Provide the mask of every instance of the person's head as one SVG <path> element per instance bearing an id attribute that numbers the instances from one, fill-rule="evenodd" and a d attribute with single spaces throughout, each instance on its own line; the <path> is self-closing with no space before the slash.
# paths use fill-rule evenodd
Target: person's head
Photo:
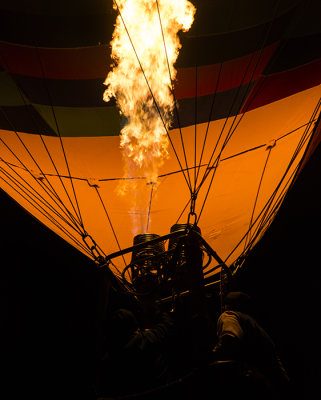
<path id="1" fill-rule="evenodd" d="M 241 312 L 252 315 L 254 311 L 254 305 L 251 297 L 247 294 L 243 292 L 239 291 L 234 291 L 236 292 L 230 292 L 225 295 L 224 302 L 224 307 L 226 312 L 226 310 L 237 311 Z"/>

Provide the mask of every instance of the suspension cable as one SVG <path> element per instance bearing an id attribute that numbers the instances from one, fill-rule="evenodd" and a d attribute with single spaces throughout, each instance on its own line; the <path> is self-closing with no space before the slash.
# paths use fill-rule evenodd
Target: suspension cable
<path id="1" fill-rule="evenodd" d="M 52 98 L 47 84 L 46 83 L 46 76 L 43 64 L 38 47 L 36 47 L 36 51 L 40 66 L 42 74 L 43 82 L 50 104 L 51 109 L 54 120 L 60 143 L 67 170 L 69 175 L 74 197 L 75 199 L 77 211 L 71 199 L 67 190 L 64 185 L 61 179 L 61 183 L 64 189 L 72 207 L 75 213 L 79 219 L 80 224 L 84 230 L 83 222 L 77 197 L 74 185 L 72 180 L 71 175 L 70 169 L 62 139 L 59 126 L 57 119 L 55 110 L 53 104 Z"/>
<path id="2" fill-rule="evenodd" d="M 109 215 L 105 204 L 102 198 L 97 186 L 94 186 L 95 189 L 98 197 L 104 210 L 106 216 L 110 226 L 116 242 L 119 250 L 121 251 L 121 247 L 118 240 L 116 233 Z M 124 257 L 122 254 L 123 261 L 125 266 L 126 266 L 126 262 Z"/>
<path id="3" fill-rule="evenodd" d="M 248 235 L 246 236 L 245 241 L 244 247 L 246 247 L 248 238 L 250 238 L 251 232 L 252 223 L 258 199 L 260 193 L 263 180 L 267 166 L 271 153 L 272 148 L 271 146 L 268 150 L 268 152 L 263 168 L 260 178 L 258 187 L 255 198 L 252 211 L 250 220 L 249 225 Z"/>
<path id="4" fill-rule="evenodd" d="M 166 59 L 169 76 L 171 85 L 170 88 L 174 100 L 174 104 L 175 114 L 177 119 L 179 130 L 182 147 L 184 156 L 187 173 L 190 188 L 192 187 L 189 173 L 189 169 L 187 159 L 185 148 L 180 121 L 179 116 L 176 99 L 175 92 L 174 92 L 172 76 L 170 68 L 167 50 L 163 29 L 158 0 L 156 0 L 156 2 L 161 31 Z"/>
<path id="5" fill-rule="evenodd" d="M 307 126 L 291 159 L 286 169 L 277 186 L 264 206 L 261 211 L 252 223 L 252 225 L 247 231 L 225 259 L 225 263 L 227 261 L 240 245 L 248 234 L 249 230 L 258 222 L 260 218 L 262 222 L 260 230 L 264 229 L 262 225 L 263 221 L 269 221 L 271 217 L 267 214 L 270 209 L 271 205 L 287 175 L 292 165 L 299 153 L 302 148 L 308 139 L 307 137 L 312 135 L 313 132 L 308 135 L 310 128 L 309 128 L 315 119 L 316 114 L 319 110 L 321 105 L 321 98 L 320 98 L 316 107 L 310 119 L 311 124 Z M 281 203 L 281 199 L 285 196 L 288 191 L 293 184 L 293 178 L 299 169 L 302 162 L 302 158 L 301 160 L 288 179 L 287 182 L 279 195 L 279 200 L 277 200 L 276 204 L 273 208 L 273 213 L 279 207 Z M 258 230 L 258 226 L 255 234 L 255 238 L 251 240 L 251 247 L 255 239 L 259 234 Z M 246 252 L 250 249 L 248 244 Z M 245 254 L 244 250 L 242 254 Z M 283 134 L 282 138 L 285 136 Z M 289 185 L 290 180 L 291 184 Z M 271 216 L 271 210 L 270 213 Z"/>
<path id="6" fill-rule="evenodd" d="M 24 168 L 37 183 L 45 192 L 54 203 L 60 208 L 63 213 L 64 211 L 56 202 L 54 198 L 52 198 L 46 189 L 46 187 L 42 186 L 40 182 L 25 165 L 6 143 L 1 137 L 0 140 L 4 145 L 13 155 Z M 43 204 L 47 204 L 46 205 L 49 209 L 52 207 L 44 197 L 38 192 L 16 171 L 8 164 L 6 165 L 24 182 L 37 194 L 38 198 L 38 199 L 42 199 Z M 75 230 L 79 229 L 76 223 L 73 227 Z M 61 215 L 59 215 L 61 219 L 65 218 Z"/>
<path id="7" fill-rule="evenodd" d="M 33 207 L 42 215 L 50 221 L 57 229 L 62 231 L 66 236 L 80 248 L 84 251 L 89 254 L 87 249 L 80 243 L 78 239 L 74 236 L 67 230 L 55 219 L 46 211 L 40 206 L 38 204 L 35 200 L 32 200 L 28 199 L 29 195 L 27 194 L 23 194 L 24 190 L 20 188 L 18 184 L 11 177 L 6 174 L 6 171 L 3 171 L 3 168 L 0 167 L 0 171 L 10 180 L 14 182 L 11 183 L 2 176 L 0 174 L 0 179 L 1 179 L 18 194 Z M 20 191 L 16 189 L 17 188 L 12 185 L 14 184 L 19 187 Z"/>
<path id="8" fill-rule="evenodd" d="M 268 145 L 265 143 L 254 147 L 232 155 L 221 159 L 220 162 L 223 162 L 232 158 L 234 158 L 240 156 L 249 152 L 257 150 L 263 147 L 265 147 Z M 318 120 L 315 118 L 310 121 L 284 134 L 278 138 L 277 137 L 276 142 L 282 140 L 289 135 L 294 133 L 304 127 L 305 127 Z M 191 198 L 189 198 L 183 209 L 180 214 L 176 221 L 177 224 L 191 201 Z M 173 174 L 174 173 L 169 173 L 169 174 L 162 175 L 165 176 Z M 213 170 L 216 167 L 212 167 Z"/>
<path id="9" fill-rule="evenodd" d="M 273 17 L 267 30 L 264 38 L 261 45 L 258 57 L 253 69 L 249 82 L 248 82 L 246 91 L 241 101 L 240 106 L 242 105 L 250 90 L 250 86 L 252 82 L 255 72 L 261 60 L 264 48 L 270 32 L 274 22 Z M 248 64 L 244 74 L 243 75 L 241 83 L 238 88 L 238 89 L 231 106 L 229 112 L 222 129 L 218 141 L 219 141 L 233 108 L 237 98 L 238 98 L 241 88 L 241 86 L 247 74 L 255 53 L 253 53 Z M 220 160 L 222 152 L 231 138 L 236 128 L 233 131 L 232 129 L 238 115 L 237 111 L 233 121 L 233 122 L 228 132 L 219 154 L 213 164 L 218 165 L 218 161 Z M 212 153 L 208 166 L 209 166 L 205 172 L 200 184 L 197 190 L 199 190 L 202 185 L 207 177 L 209 172 L 211 168 L 210 164 L 214 155 L 217 145 Z M 276 15 L 277 9 L 279 8 L 280 0 L 275 7 L 273 15 Z M 246 109 L 240 119 L 241 120 L 244 116 L 247 110 Z M 214 176 L 213 174 L 211 181 L 210 188 L 212 184 Z M 237 125 L 238 126 L 240 120 Z"/>
<path id="10" fill-rule="evenodd" d="M 53 206 L 49 203 L 36 191 L 34 189 L 28 182 L 9 165 L 6 164 L 8 168 L 12 170 L 14 174 L 18 176 L 19 179 L 20 177 L 21 182 L 20 182 L 16 179 L 7 171 L 3 168 L 1 166 L 1 170 L 6 174 L 6 176 L 10 177 L 10 180 L 15 182 L 18 187 L 23 188 L 25 192 L 26 191 L 34 198 L 38 201 L 49 210 L 52 212 L 72 229 L 79 233 L 78 229 L 77 231 L 77 226 L 72 225 L 71 223 L 60 214 L 58 212 Z M 30 190 L 26 187 L 28 186 L 31 190 Z M 31 191 L 33 189 L 34 193 Z"/>
<path id="11" fill-rule="evenodd" d="M 16 135 L 18 139 L 25 149 L 30 157 L 46 180 L 50 189 L 48 189 L 51 193 L 59 202 L 64 207 L 65 211 L 64 212 L 60 206 L 60 208 L 66 215 L 68 214 L 71 220 L 76 224 L 78 223 L 65 205 L 62 201 L 57 193 L 44 173 L 41 167 L 37 162 L 33 155 L 31 153 L 13 125 L 11 121 L 7 117 L 4 111 L 1 106 L 1 110 L 5 118 L 11 127 L 11 128 Z M 44 141 L 43 136 L 39 131 L 39 135 L 47 153 L 57 173 L 58 178 L 60 176 L 58 172 L 54 162 L 48 149 Z M 25 106 L 27 105 L 25 97 L 22 92 L 22 90 L 19 85 L 16 84 L 19 94 Z M 2 58 L 5 63 L 8 73 L 10 75 L 10 69 L 6 61 L 4 56 L 2 54 Z M 47 191 L 47 190 L 42 187 L 51 199 L 58 205 L 54 199 Z M 31 118 L 37 130 L 38 130 L 38 126 L 35 121 L 31 114 Z M 15 157 L 17 158 L 14 152 L 10 150 Z M 66 191 L 66 189 L 61 181 L 61 183 Z M 24 167 L 28 170 L 29 172 L 28 168 Z M 67 196 L 69 194 L 66 192 Z"/>
<path id="12" fill-rule="evenodd" d="M 153 182 L 150 183 L 151 187 L 150 197 L 148 209 L 147 221 L 146 232 L 148 233 L 149 228 L 150 216 L 152 200 L 154 184 Z"/>
<path id="13" fill-rule="evenodd" d="M 214 109 L 214 106 L 218 89 L 218 87 L 221 75 L 223 63 L 221 62 L 220 64 L 218 76 L 216 83 L 215 89 L 213 95 L 213 99 L 211 105 L 209 116 L 206 128 L 206 130 L 201 152 L 200 159 L 197 172 L 195 184 L 195 191 L 196 189 L 196 185 L 198 178 L 202 161 L 203 156 L 208 135 L 210 123 L 212 122 L 211 119 L 212 113 Z M 215 153 L 216 148 L 216 146 L 214 151 Z M 219 137 L 218 141 L 221 138 Z"/>
<path id="14" fill-rule="evenodd" d="M 211 121 L 211 117 L 214 109 L 214 106 L 221 76 L 223 64 L 222 60 L 220 63 L 219 71 L 214 91 L 209 114 L 207 125 L 201 153 L 200 158 L 197 174 L 196 178 L 194 191 L 196 191 L 196 185 L 198 178 L 202 161 L 203 156 L 208 135 L 210 125 Z M 230 29 L 232 21 L 232 17 L 236 7 L 235 6 L 236 3 L 233 3 L 233 7 L 231 11 L 231 17 L 228 25 L 228 29 Z M 217 145 L 220 138 L 220 136 L 217 142 L 217 143 Z"/>

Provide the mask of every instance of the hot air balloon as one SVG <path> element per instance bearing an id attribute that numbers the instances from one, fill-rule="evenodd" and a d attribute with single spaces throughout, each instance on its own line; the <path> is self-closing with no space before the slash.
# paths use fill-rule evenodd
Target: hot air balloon
<path id="1" fill-rule="evenodd" d="M 222 264 L 235 273 L 256 243 L 261 239 L 273 220 L 287 192 L 320 142 L 320 97 L 321 93 L 319 4 L 318 0 L 300 1 L 281 0 L 269 1 L 192 1 L 196 9 L 194 21 L 188 31 L 179 33 L 181 46 L 175 65 L 177 73 L 172 82 L 174 103 L 171 125 L 163 128 L 169 141 L 168 155 L 157 172 L 157 184 L 141 175 L 125 175 L 119 135 L 128 120 L 119 113 L 117 100 L 103 101 L 106 75 L 112 70 L 111 43 L 116 18 L 120 13 L 116 1 L 43 2 L 32 0 L 28 8 L 20 1 L 3 1 L 1 6 L 0 77 L 1 81 L 0 104 L 0 156 L 1 188 L 35 217 L 89 258 L 99 261 L 108 259 L 110 270 L 119 278 L 132 261 L 130 249 L 135 250 L 141 234 L 146 239 L 156 239 L 156 252 L 165 250 L 158 238 L 178 238 L 182 232 L 177 227 L 196 225 L 211 264 L 204 261 L 204 277 L 215 283 Z M 118 189 L 121 182 L 135 182 L 144 188 L 144 195 L 120 196 Z M 159 36 L 164 42 L 164 51 L 159 57 L 166 61 L 166 36 L 162 37 L 163 20 L 161 4 L 159 0 Z M 131 51 L 136 52 L 135 38 L 129 30 L 128 38 L 132 40 Z M 128 22 L 124 16 L 123 23 L 127 28 Z M 141 74 L 146 71 L 142 63 Z"/>
<path id="2" fill-rule="evenodd" d="M 108 103 L 103 102 L 104 82 L 112 64 L 110 43 L 117 12 L 117 2 L 64 3 L 59 1 L 49 6 L 35 0 L 27 11 L 21 2 L 6 2 L 2 5 L 1 76 L 1 187 L 33 215 L 82 252 L 94 259 L 114 254 L 132 246 L 134 235 L 150 233 L 164 236 L 177 224 L 197 223 L 203 238 L 226 265 L 237 267 L 269 226 L 291 184 L 319 141 L 320 73 L 319 25 L 317 19 L 319 3 L 315 0 L 304 4 L 284 0 L 260 2 L 193 2 L 197 11 L 190 31 L 180 33 L 180 50 L 175 66 L 178 75 L 171 81 L 175 106 L 169 128 L 164 126 L 169 142 L 168 155 L 157 173 L 157 187 L 144 176 L 124 175 L 123 157 L 119 147 L 119 135 L 126 122 L 113 99 Z M 134 207 L 131 196 L 120 196 L 116 188 L 124 179 L 144 186 L 144 196 L 137 189 Z M 126 254 L 115 259 L 110 269 L 119 275 L 130 261 L 130 256 Z M 163 24 L 160 6 L 158 31 L 161 38 Z M 135 39 L 128 30 L 127 34 L 132 43 L 131 50 L 135 52 Z M 211 276 L 212 262 L 204 273 Z M 165 43 L 163 57 L 166 61 L 166 38 Z"/>

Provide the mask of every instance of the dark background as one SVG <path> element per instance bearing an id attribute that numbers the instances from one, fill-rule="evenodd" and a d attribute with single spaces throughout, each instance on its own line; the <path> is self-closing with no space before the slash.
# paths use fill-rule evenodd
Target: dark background
<path id="1" fill-rule="evenodd" d="M 6 374 L 1 389 L 8 391 L 10 395 L 3 398 L 14 399 L 29 394 L 45 398 L 56 393 L 57 398 L 86 398 L 87 384 L 93 370 L 92 356 L 94 349 L 96 292 L 100 279 L 93 263 L 37 221 L 1 191 L 0 196 L 1 222 L 1 288 L 1 352 Z M 321 210 L 321 146 L 318 147 L 305 167 L 287 196 L 277 216 L 264 237 L 254 249 L 237 277 L 238 286 L 252 295 L 261 311 L 262 322 L 275 341 L 280 354 L 292 379 L 295 391 L 303 399 L 303 390 L 307 398 L 317 384 L 320 350 L 318 332 L 320 297 L 319 259 Z"/>

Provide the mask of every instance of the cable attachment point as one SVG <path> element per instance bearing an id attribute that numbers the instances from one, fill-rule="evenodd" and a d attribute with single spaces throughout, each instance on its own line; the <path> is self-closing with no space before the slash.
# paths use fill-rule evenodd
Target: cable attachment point
<path id="1" fill-rule="evenodd" d="M 87 247 L 90 251 L 95 261 L 99 264 L 105 263 L 105 259 L 103 255 L 101 253 L 98 248 L 98 246 L 94 239 L 89 235 L 87 234 L 83 234 L 82 237 L 83 241 Z"/>
<path id="2" fill-rule="evenodd" d="M 90 187 L 98 188 L 100 187 L 99 184 L 99 180 L 95 178 L 87 178 L 87 181 Z"/>
<path id="3" fill-rule="evenodd" d="M 31 169 L 30 172 L 33 176 L 33 177 L 42 182 L 45 178 L 44 174 L 42 172 Z"/>
<path id="4" fill-rule="evenodd" d="M 197 193 L 193 192 L 191 195 L 191 200 L 190 211 L 188 215 L 188 219 L 187 223 L 191 225 L 190 220 L 192 216 L 194 217 L 194 221 L 193 225 L 196 225 L 197 220 L 197 216 L 195 212 L 195 208 L 197 196 Z"/>
<path id="5" fill-rule="evenodd" d="M 276 146 L 276 140 L 274 139 L 272 140 L 271 140 L 266 144 L 266 148 L 264 149 L 269 150 L 270 150 Z"/>

